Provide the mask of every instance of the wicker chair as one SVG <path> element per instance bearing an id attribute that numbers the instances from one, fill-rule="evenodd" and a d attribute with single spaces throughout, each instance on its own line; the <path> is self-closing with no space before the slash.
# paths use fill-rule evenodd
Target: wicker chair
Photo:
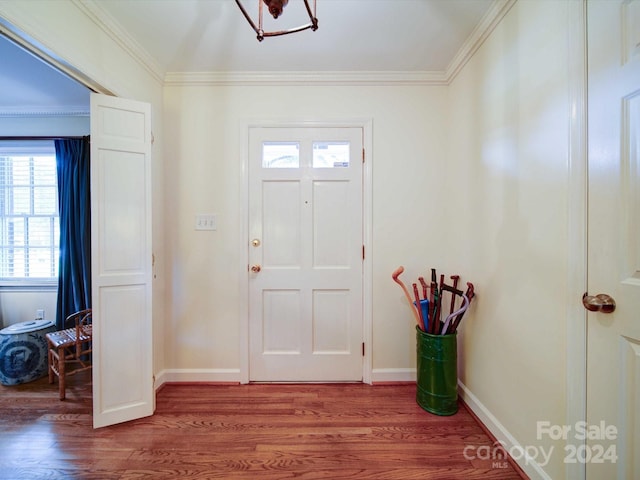
<path id="1" fill-rule="evenodd" d="M 54 376 L 58 377 L 60 401 L 65 399 L 65 381 L 66 377 L 85 370 L 91 369 L 92 336 L 91 309 L 85 309 L 67 317 L 65 325 L 75 324 L 76 326 L 46 334 L 48 346 L 48 365 L 49 383 L 54 383 Z"/>

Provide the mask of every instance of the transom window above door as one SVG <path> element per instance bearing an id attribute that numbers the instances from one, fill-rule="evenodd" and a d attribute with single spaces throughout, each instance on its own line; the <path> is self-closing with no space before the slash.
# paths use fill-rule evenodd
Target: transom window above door
<path id="1" fill-rule="evenodd" d="M 313 143 L 311 165 L 312 168 L 348 168 L 350 164 L 350 142 L 344 141 L 318 141 Z M 300 144 L 297 142 L 277 142 L 270 141 L 262 143 L 262 168 L 300 168 L 301 164 L 300 153 Z"/>

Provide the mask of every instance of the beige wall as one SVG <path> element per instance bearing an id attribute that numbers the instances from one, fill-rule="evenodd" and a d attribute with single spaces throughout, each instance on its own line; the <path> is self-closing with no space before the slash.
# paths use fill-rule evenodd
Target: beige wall
<path id="1" fill-rule="evenodd" d="M 57 304 L 57 290 L 55 287 L 48 290 L 40 289 L 34 291 L 33 289 L 22 289 L 19 287 L 11 287 L 6 289 L 0 290 L 0 329 L 16 323 L 31 321 L 36 317 L 36 311 L 42 308 L 45 312 L 45 319 L 55 322 L 56 318 Z"/>
<path id="2" fill-rule="evenodd" d="M 26 116 L 20 116 L 0 117 L 0 130 L 3 136 L 78 136 L 89 135 L 90 131 L 89 119 L 88 116 L 63 116 L 41 117 L 25 115 Z"/>
<path id="3" fill-rule="evenodd" d="M 165 88 L 167 167 L 166 173 L 167 253 L 169 259 L 165 356 L 167 369 L 197 369 L 215 379 L 220 370 L 232 369 L 237 380 L 240 366 L 240 327 L 241 317 L 240 278 L 247 273 L 240 265 L 248 240 L 241 237 L 241 142 L 247 139 L 241 128 L 243 122 L 258 119 L 269 121 L 330 121 L 371 120 L 373 124 L 373 152 L 368 153 L 373 178 L 372 233 L 372 280 L 373 370 L 404 369 L 413 379 L 415 366 L 415 337 L 412 318 L 400 289 L 391 281 L 391 272 L 401 263 L 407 267 L 406 278 L 415 278 L 428 266 L 443 266 L 436 246 L 441 243 L 433 234 L 428 222 L 431 215 L 437 223 L 439 208 L 432 214 L 425 213 L 429 201 L 438 199 L 446 145 L 446 87 L 400 86 L 362 87 L 308 86 L 265 87 L 192 86 L 170 86 Z M 193 229 L 195 213 L 218 213 L 218 229 L 214 232 L 198 232 Z"/>
<path id="4" fill-rule="evenodd" d="M 447 223 L 450 236 L 446 263 L 454 269 L 468 272 L 474 280 L 478 294 L 472 313 L 465 321 L 459 343 L 461 360 L 460 380 L 486 411 L 523 446 L 544 447 L 546 452 L 554 443 L 536 437 L 536 421 L 566 425 L 566 317 L 568 297 L 568 197 L 570 180 L 568 174 L 569 103 L 567 2 L 549 1 L 519 1 L 450 86 L 449 145 L 446 180 L 456 221 Z M 563 446 L 555 443 L 555 452 L 545 470 L 551 478 L 564 478 Z"/>

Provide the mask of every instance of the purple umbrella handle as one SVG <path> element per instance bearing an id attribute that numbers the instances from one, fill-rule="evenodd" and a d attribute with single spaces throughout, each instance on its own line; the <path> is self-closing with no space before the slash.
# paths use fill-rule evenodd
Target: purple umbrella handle
<path id="1" fill-rule="evenodd" d="M 449 333 L 448 330 L 453 319 L 459 315 L 463 314 L 467 309 L 469 305 L 470 301 L 466 294 L 462 294 L 463 299 L 461 308 L 458 310 L 448 315 L 445 320 L 444 325 L 442 329 L 442 335 Z M 449 332 L 452 333 L 454 332 Z"/>

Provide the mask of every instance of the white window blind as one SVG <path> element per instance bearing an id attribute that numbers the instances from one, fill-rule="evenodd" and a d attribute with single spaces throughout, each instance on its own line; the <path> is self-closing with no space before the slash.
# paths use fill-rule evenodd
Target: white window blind
<path id="1" fill-rule="evenodd" d="M 0 281 L 4 283 L 51 281 L 57 279 L 59 258 L 59 224 L 56 163 L 53 141 L 46 145 L 0 146 Z"/>

